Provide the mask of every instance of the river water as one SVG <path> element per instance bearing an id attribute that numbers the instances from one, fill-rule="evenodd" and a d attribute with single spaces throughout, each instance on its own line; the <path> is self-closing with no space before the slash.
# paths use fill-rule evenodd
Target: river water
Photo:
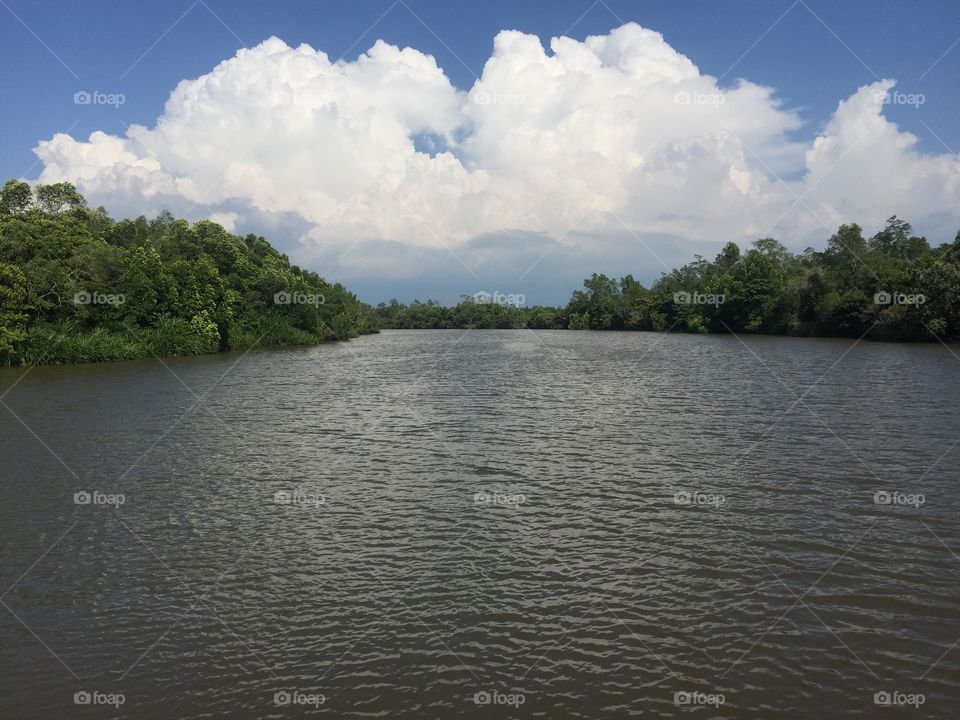
<path id="1" fill-rule="evenodd" d="M 187 358 L 0 371 L 0 630 L 0 717 L 277 718 L 314 714 L 348 718 L 876 717 L 951 717 L 960 699 L 960 445 L 960 359 L 944 346 L 780 338 L 546 331 L 390 331 L 342 344 Z"/>

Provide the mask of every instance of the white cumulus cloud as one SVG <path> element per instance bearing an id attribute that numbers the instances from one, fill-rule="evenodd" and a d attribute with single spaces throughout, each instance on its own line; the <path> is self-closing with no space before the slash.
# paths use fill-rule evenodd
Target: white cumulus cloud
<path id="1" fill-rule="evenodd" d="M 883 98 L 895 85 L 888 80 L 864 86 L 842 101 L 819 135 L 805 145 L 795 139 L 803 124 L 798 114 L 778 101 L 774 89 L 742 80 L 724 87 L 651 30 L 629 23 L 602 36 L 552 39 L 547 50 L 537 37 L 512 30 L 499 33 L 480 77 L 467 92 L 453 86 L 432 56 L 379 41 L 354 61 L 336 61 L 307 45 L 292 48 L 276 37 L 242 51 L 198 78 L 179 83 L 153 128 L 132 125 L 123 137 L 95 131 L 85 142 L 60 133 L 36 146 L 43 165 L 40 182 L 71 180 L 94 202 L 117 212 L 153 212 L 163 209 L 217 219 L 239 231 L 294 220 L 299 244 L 289 249 L 301 263 L 338 255 L 340 270 L 409 277 L 430 266 L 423 253 L 460 252 L 467 266 L 485 237 L 514 238 L 495 247 L 506 263 L 512 254 L 529 268 L 531 238 L 550 238 L 573 263 L 620 244 L 656 237 L 657 258 L 686 259 L 706 244 L 773 234 L 789 244 L 828 234 L 824 227 L 852 221 L 875 225 L 894 212 L 925 229 L 951 233 L 960 223 L 960 158 L 955 155 L 925 155 L 916 150 L 916 139 L 885 118 Z M 387 263 L 368 256 L 390 246 Z"/>

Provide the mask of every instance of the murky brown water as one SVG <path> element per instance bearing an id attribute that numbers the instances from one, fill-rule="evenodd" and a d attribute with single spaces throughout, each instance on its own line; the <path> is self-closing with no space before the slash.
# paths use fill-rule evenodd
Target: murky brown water
<path id="1" fill-rule="evenodd" d="M 509 331 L 398 331 L 315 348 L 93 366 L 33 369 L 3 397 L 0 418 L 0 717 L 281 718 L 324 712 L 332 717 L 463 718 L 778 717 L 951 717 L 960 698 L 960 531 L 960 361 L 945 348 L 819 340 Z M 0 394 L 17 381 L 23 370 L 1 371 Z M 905 706 L 891 709 L 874 704 L 883 691 Z M 75 705 L 75 694 L 87 692 L 92 706 Z"/>

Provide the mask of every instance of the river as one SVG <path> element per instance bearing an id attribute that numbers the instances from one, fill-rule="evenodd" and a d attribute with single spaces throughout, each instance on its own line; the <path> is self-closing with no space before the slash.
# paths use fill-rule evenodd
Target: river
<path id="1" fill-rule="evenodd" d="M 960 487 L 960 359 L 944 346 L 784 338 L 547 331 L 389 331 L 342 344 L 186 358 L 0 371 L 0 629 L 0 712 L 4 717 L 281 718 L 307 713 L 347 718 L 617 718 L 650 717 L 876 717 L 887 700 L 918 717 L 953 715 L 960 693 Z"/>

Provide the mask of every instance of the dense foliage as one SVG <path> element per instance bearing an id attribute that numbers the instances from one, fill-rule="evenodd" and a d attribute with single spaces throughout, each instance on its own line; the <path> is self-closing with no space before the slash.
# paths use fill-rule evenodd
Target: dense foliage
<path id="1" fill-rule="evenodd" d="M 925 238 L 915 236 L 909 224 L 892 216 L 883 230 L 866 240 L 858 224 L 842 225 L 820 252 L 809 249 L 801 255 L 792 254 L 773 238 L 760 239 L 745 253 L 734 243 L 727 244 L 713 262 L 700 258 L 661 277 L 648 289 L 629 275 L 619 280 L 594 274 L 563 308 L 520 308 L 473 301 L 470 297 L 451 308 L 432 302 L 403 305 L 394 301 L 376 307 L 384 328 L 543 328 L 755 333 L 813 336 L 868 337 L 902 341 L 960 340 L 960 232 L 953 243 L 932 248 Z"/>
<path id="2" fill-rule="evenodd" d="M 313 343 L 329 339 L 347 339 L 375 328 L 373 311 L 338 284 L 330 285 L 315 273 L 290 265 L 288 259 L 258 235 L 235 236 L 216 223 L 203 220 L 192 225 L 165 212 L 157 218 L 113 221 L 102 208 L 90 209 L 71 183 L 31 186 L 11 179 L 0 191 L 0 364 L 87 362 L 148 356 L 195 354 L 262 346 Z"/>
<path id="3" fill-rule="evenodd" d="M 457 328 L 514 329 L 530 328 L 539 329 L 565 327 L 563 311 L 552 308 L 538 306 L 531 308 L 488 302 L 477 302 L 471 297 L 464 296 L 460 303 L 452 307 L 447 307 L 434 300 L 422 302 L 416 300 L 410 305 L 403 304 L 394 299 L 388 304 L 381 303 L 376 309 L 381 327 L 395 329 L 453 329 Z"/>

